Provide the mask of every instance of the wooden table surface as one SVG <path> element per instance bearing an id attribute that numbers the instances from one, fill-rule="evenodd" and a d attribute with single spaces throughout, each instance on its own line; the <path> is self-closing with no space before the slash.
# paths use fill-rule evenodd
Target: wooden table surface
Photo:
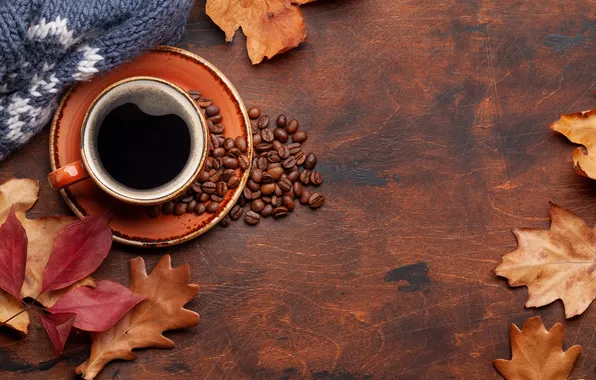
<path id="1" fill-rule="evenodd" d="M 556 321 L 565 323 L 565 345 L 582 344 L 583 351 L 570 378 L 596 379 L 596 304 L 581 316 L 565 321 L 561 301 L 539 309 L 524 309 L 527 288 L 512 288 L 491 273 L 502 255 L 516 248 L 512 227 L 548 228 L 548 200 L 577 212 L 591 224 L 596 223 L 596 182 L 576 175 L 571 167 L 572 144 L 546 128 L 559 114 L 594 108 L 596 81 L 596 1 L 524 0 L 483 1 L 357 0 L 321 0 L 303 7 L 309 40 L 297 49 L 255 67 L 249 64 L 243 35 L 226 45 L 223 34 L 204 13 L 203 1 L 194 8 L 181 46 L 209 59 L 231 79 L 248 105 L 261 105 L 266 113 L 297 118 L 310 135 L 307 147 L 318 154 L 328 203 L 316 213 L 302 206 L 281 222 L 268 219 L 255 228 L 238 221 L 226 230 L 218 227 L 198 239 L 176 247 L 148 251 L 116 246 L 96 275 L 128 284 L 128 260 L 141 253 L 151 268 L 163 253 L 171 253 L 174 265 L 190 262 L 193 280 L 203 286 L 198 297 L 187 306 L 202 315 L 198 327 L 167 334 L 178 344 L 173 350 L 141 349 L 135 362 L 112 362 L 100 373 L 99 379 L 160 379 L 164 377 L 199 379 L 499 379 L 491 360 L 510 357 L 508 330 L 510 323 L 522 324 L 526 318 L 540 314 L 549 329 Z M 56 358 L 38 320 L 23 340 L 3 332 L 0 341 L 0 378 L 41 379 L 74 378 L 74 368 L 88 356 L 87 338 L 78 335 L 69 341 L 63 356 Z M 0 165 L 2 182 L 14 176 L 36 178 L 42 182 L 41 200 L 30 214 L 35 217 L 70 212 L 57 193 L 52 192 L 44 180 L 49 170 L 47 129 Z"/>

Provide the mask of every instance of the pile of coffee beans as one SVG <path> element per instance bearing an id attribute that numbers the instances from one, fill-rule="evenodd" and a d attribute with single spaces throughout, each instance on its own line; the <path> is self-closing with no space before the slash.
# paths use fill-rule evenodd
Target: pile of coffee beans
<path id="1" fill-rule="evenodd" d="M 323 182 L 323 176 L 314 170 L 317 163 L 316 154 L 303 152 L 302 145 L 308 138 L 307 132 L 300 129 L 298 120 L 287 120 L 286 115 L 279 115 L 275 122 L 274 130 L 270 128 L 270 120 L 267 115 L 263 115 L 258 107 L 253 107 L 248 110 L 253 138 L 254 156 L 251 164 L 247 156 L 248 146 L 247 139 L 242 136 L 233 139 L 223 137 L 225 129 L 219 107 L 198 91 L 192 90 L 188 93 L 197 103 L 207 118 L 209 131 L 209 154 L 196 182 L 179 199 L 149 208 L 149 216 L 154 217 L 173 214 L 178 216 L 193 212 L 198 215 L 217 213 L 221 202 L 226 194 L 239 186 L 243 172 L 250 169 L 250 177 L 237 203 L 232 209 L 220 222 L 221 227 L 228 227 L 232 220 L 238 220 L 244 217 L 245 224 L 257 225 L 262 218 L 272 217 L 276 219 L 283 218 L 294 210 L 297 202 L 316 210 L 325 203 L 325 198 L 321 193 L 310 191 L 306 186 L 320 186 Z M 245 214 L 244 207 L 248 205 L 250 209 Z"/>
<path id="2" fill-rule="evenodd" d="M 177 216 L 193 212 L 199 216 L 205 213 L 212 214 L 217 213 L 220 207 L 220 203 L 225 197 L 226 193 L 238 187 L 241 181 L 242 173 L 250 167 L 250 161 L 247 155 L 248 149 L 247 139 L 243 136 L 239 136 L 234 139 L 223 137 L 225 129 L 219 107 L 213 103 L 211 99 L 203 96 L 197 90 L 192 90 L 188 93 L 195 101 L 207 119 L 209 134 L 208 144 L 209 154 L 195 183 L 180 197 L 176 200 L 167 202 L 162 205 L 154 206 L 149 209 L 149 215 L 154 218 L 162 214 L 168 215 L 173 214 Z"/>
<path id="3" fill-rule="evenodd" d="M 262 218 L 272 217 L 278 219 L 286 216 L 294 210 L 297 202 L 315 209 L 321 207 L 326 200 L 321 193 L 311 191 L 304 187 L 309 185 L 318 186 L 323 183 L 323 176 L 314 170 L 317 163 L 316 154 L 304 152 L 302 144 L 307 140 L 308 135 L 306 131 L 299 129 L 299 122 L 293 119 L 288 121 L 285 115 L 279 115 L 275 121 L 274 130 L 270 128 L 270 120 L 268 116 L 263 114 L 258 107 L 253 107 L 248 110 L 251 125 L 255 154 L 252 162 L 249 180 L 238 202 L 225 219 L 221 221 L 222 226 L 228 226 L 231 220 L 238 220 L 244 215 L 244 221 L 250 225 L 257 225 Z M 243 207 L 248 204 L 250 209 L 244 214 Z"/>

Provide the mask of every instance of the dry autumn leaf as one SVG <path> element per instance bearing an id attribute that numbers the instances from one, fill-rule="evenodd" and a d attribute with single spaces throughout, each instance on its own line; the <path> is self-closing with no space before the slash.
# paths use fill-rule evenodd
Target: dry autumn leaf
<path id="1" fill-rule="evenodd" d="M 0 223 L 5 223 L 12 206 L 17 217 L 21 222 L 27 233 L 28 238 L 27 259 L 25 277 L 21 292 L 21 297 L 37 297 L 41 289 L 43 272 L 51 252 L 54 239 L 60 230 L 67 225 L 77 220 L 75 217 L 67 216 L 49 217 L 37 219 L 27 219 L 25 213 L 34 205 L 37 200 L 39 189 L 38 181 L 27 179 L 12 179 L 0 185 Z M 0 289 L 0 321 L 4 321 L 23 310 L 22 303 L 7 292 Z M 74 287 L 82 285 L 95 285 L 94 281 L 90 276 L 67 288 L 43 293 L 37 298 L 40 303 L 47 307 L 51 306 L 63 295 Z M 6 325 L 20 332 L 27 333 L 29 317 L 26 311 L 6 323 Z"/>
<path id="2" fill-rule="evenodd" d="M 496 275 L 508 278 L 510 286 L 528 286 L 528 298 L 525 307 L 538 307 L 546 305 L 558 299 L 563 300 L 566 318 L 570 318 L 584 312 L 596 296 L 596 229 L 588 226 L 581 218 L 571 212 L 551 203 L 551 226 L 549 230 L 521 229 L 513 230 L 518 242 L 518 249 L 503 256 L 502 262 L 495 270 Z"/>
<path id="3" fill-rule="evenodd" d="M 185 304 L 191 300 L 199 291 L 199 285 L 189 283 L 190 279 L 190 269 L 188 264 L 172 269 L 171 264 L 171 259 L 169 255 L 164 255 L 150 275 L 147 275 L 144 261 L 140 256 L 130 261 L 130 290 L 147 298 L 132 309 L 116 324 L 104 332 L 92 334 L 92 342 L 90 358 L 76 368 L 76 373 L 82 375 L 86 379 L 93 379 L 103 368 L 107 363 L 115 359 L 134 360 L 137 356 L 131 351 L 136 348 L 154 347 L 163 348 L 171 348 L 175 346 L 174 342 L 164 337 L 162 333 L 167 330 L 191 327 L 197 325 L 199 321 L 199 314 L 183 308 Z"/>
<path id="4" fill-rule="evenodd" d="M 512 360 L 497 359 L 493 361 L 494 366 L 503 377 L 508 380 L 566 380 L 571 372 L 576 361 L 582 350 L 581 346 L 575 345 L 564 352 L 562 348 L 564 328 L 562 324 L 558 323 L 553 326 L 549 332 L 545 329 L 540 316 L 527 319 L 521 331 L 514 323 L 510 327 L 510 337 L 512 352 Z"/>
<path id="5" fill-rule="evenodd" d="M 261 62 L 264 57 L 271 58 L 276 55 L 296 47 L 306 39 L 306 31 L 299 5 L 305 4 L 315 0 L 206 0 L 206 14 L 226 33 L 226 41 L 232 41 L 235 32 L 240 26 L 247 39 L 247 50 L 252 63 L 257 64 Z"/>
<path id="6" fill-rule="evenodd" d="M 564 135 L 571 141 L 584 147 L 587 151 L 585 154 L 581 147 L 576 148 L 572 153 L 572 157 L 577 173 L 596 180 L 596 110 L 587 111 L 571 114 L 561 115 L 560 119 L 550 125 L 550 128 Z"/>

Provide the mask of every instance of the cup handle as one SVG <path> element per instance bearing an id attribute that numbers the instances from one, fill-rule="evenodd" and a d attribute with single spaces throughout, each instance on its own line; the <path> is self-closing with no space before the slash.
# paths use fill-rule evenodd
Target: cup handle
<path id="1" fill-rule="evenodd" d="M 52 172 L 48 176 L 48 180 L 52 189 L 59 190 L 69 186 L 85 179 L 89 177 L 89 176 L 81 160 L 80 160 L 64 166 Z"/>

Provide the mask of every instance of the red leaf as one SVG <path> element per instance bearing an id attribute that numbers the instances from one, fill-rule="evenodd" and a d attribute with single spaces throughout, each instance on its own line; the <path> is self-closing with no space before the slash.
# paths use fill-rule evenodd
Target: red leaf
<path id="1" fill-rule="evenodd" d="M 42 314 L 41 316 L 42 323 L 55 349 L 56 355 L 60 355 L 63 349 L 71 329 L 76 316 L 75 314 Z"/>
<path id="2" fill-rule="evenodd" d="M 76 314 L 76 318 L 74 322 L 74 326 L 82 330 L 100 332 L 108 329 L 117 322 L 130 310 L 137 304 L 146 298 L 131 291 L 127 288 L 114 282 L 104 280 L 99 282 L 97 287 L 93 288 L 85 286 L 77 288 L 69 292 L 59 299 L 53 306 L 48 309 L 51 313 L 58 314 L 71 313 Z"/>
<path id="3" fill-rule="evenodd" d="M 14 208 L 11 208 L 10 212 L 5 222 L 0 228 L 0 287 L 9 293 L 18 298 L 24 279 L 27 254 L 27 245 L 28 241 L 26 232 L 22 225 L 15 215 Z"/>
<path id="4" fill-rule="evenodd" d="M 79 221 L 72 223 L 61 230 L 56 237 L 50 257 L 44 270 L 42 287 L 41 292 L 63 288 L 87 276 L 96 270 L 109 252 L 112 241 L 112 235 L 106 216 L 89 216 Z"/>

